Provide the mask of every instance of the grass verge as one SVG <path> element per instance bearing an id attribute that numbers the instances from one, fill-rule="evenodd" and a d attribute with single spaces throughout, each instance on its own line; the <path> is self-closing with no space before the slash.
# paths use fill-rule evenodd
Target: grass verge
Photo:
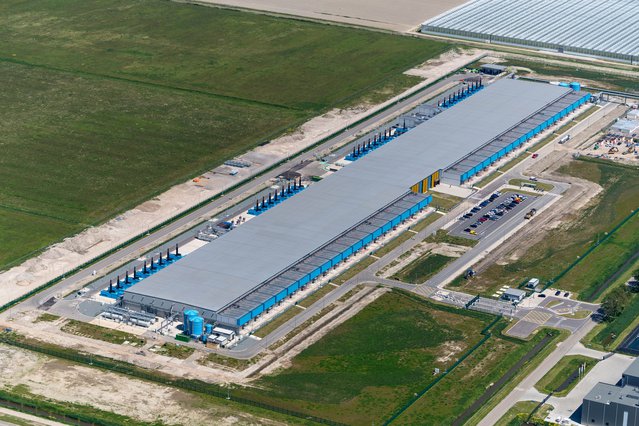
<path id="1" fill-rule="evenodd" d="M 307 308 L 320 299 L 337 288 L 329 283 L 327 283 L 318 289 L 310 295 L 297 303 L 300 306 Z"/>
<path id="2" fill-rule="evenodd" d="M 346 282 L 364 270 L 371 265 L 376 262 L 376 258 L 371 256 L 367 256 L 333 279 L 332 282 L 340 285 Z"/>
<path id="3" fill-rule="evenodd" d="M 255 331 L 253 334 L 258 337 L 262 338 L 274 331 L 289 320 L 298 314 L 303 311 L 297 306 L 293 305 L 285 311 Z"/>
<path id="4" fill-rule="evenodd" d="M 122 344 L 126 343 L 132 346 L 142 346 L 147 342 L 144 338 L 125 332 L 92 324 L 76 320 L 70 319 L 61 327 L 61 331 L 66 333 L 89 338 L 115 344 Z"/>
<path id="5" fill-rule="evenodd" d="M 43 313 L 38 316 L 34 322 L 34 323 L 43 322 L 52 322 L 56 321 L 61 318 L 60 316 L 48 313 Z"/>
<path id="6" fill-rule="evenodd" d="M 478 244 L 479 240 L 473 240 L 457 236 L 451 235 L 446 231 L 439 229 L 436 233 L 431 235 L 424 240 L 424 242 L 429 243 L 444 243 L 454 245 L 464 246 L 469 247 L 473 247 Z"/>
<path id="7" fill-rule="evenodd" d="M 581 365 L 585 365 L 585 369 L 584 376 L 593 367 L 597 364 L 598 360 L 580 355 L 570 355 L 563 358 L 545 375 L 535 384 L 535 388 L 540 392 L 548 394 L 554 392 L 553 396 L 562 397 L 568 394 L 580 381 L 583 375 L 579 375 L 569 384 L 559 391 L 558 388 L 564 384 L 579 368 Z"/>
<path id="8" fill-rule="evenodd" d="M 517 401 L 515 405 L 508 410 L 504 416 L 495 423 L 495 426 L 522 426 L 529 415 L 538 405 L 539 403 L 535 401 Z M 548 404 L 544 404 L 536 413 L 535 418 L 544 419 L 552 411 L 553 407 Z"/>
<path id="9" fill-rule="evenodd" d="M 417 284 L 423 283 L 436 274 L 456 258 L 435 253 L 427 252 L 394 274 L 391 278 L 397 280 L 408 283 Z"/>

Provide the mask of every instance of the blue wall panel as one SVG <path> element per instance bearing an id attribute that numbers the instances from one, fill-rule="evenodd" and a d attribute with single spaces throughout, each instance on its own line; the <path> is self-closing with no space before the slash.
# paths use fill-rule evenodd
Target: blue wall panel
<path id="1" fill-rule="evenodd" d="M 264 311 L 264 308 L 262 304 L 260 304 L 260 305 L 254 308 L 251 312 L 252 317 L 254 318 L 260 314 Z"/>
<path id="2" fill-rule="evenodd" d="M 237 324 L 238 326 L 242 326 L 248 322 L 251 318 L 251 313 L 249 312 L 241 317 L 237 320 Z"/>
<path id="3" fill-rule="evenodd" d="M 278 302 L 286 298 L 288 294 L 288 289 L 285 289 L 283 290 L 275 296 L 276 301 Z"/>
<path id="4" fill-rule="evenodd" d="M 464 183 L 479 172 L 487 167 L 498 159 L 502 157 L 507 153 L 514 149 L 544 130 L 579 107 L 589 100 L 591 94 L 587 94 L 580 99 L 546 120 L 542 123 L 519 138 L 514 141 L 495 155 L 491 155 L 491 157 L 479 164 L 460 176 L 460 183 Z"/>
<path id="5" fill-rule="evenodd" d="M 276 300 L 275 296 L 273 297 L 272 297 L 263 303 L 263 305 L 264 309 L 268 309 L 273 306 L 276 302 Z"/>
<path id="6" fill-rule="evenodd" d="M 290 285 L 287 289 L 288 295 L 290 295 L 297 291 L 302 284 L 301 284 L 299 280 Z"/>

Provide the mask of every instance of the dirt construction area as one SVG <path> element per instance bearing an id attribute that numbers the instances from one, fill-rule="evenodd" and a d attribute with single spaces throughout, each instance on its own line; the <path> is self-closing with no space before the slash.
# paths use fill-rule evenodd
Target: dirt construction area
<path id="1" fill-rule="evenodd" d="M 229 405 L 217 404 L 215 400 L 203 398 L 197 395 L 99 370 L 72 364 L 13 347 L 0 345 L 0 386 L 7 388 L 18 388 L 22 393 L 27 392 L 41 398 L 49 399 L 61 403 L 70 403 L 93 406 L 101 410 L 114 412 L 146 422 L 160 421 L 164 424 L 221 425 L 251 424 L 274 425 L 281 423 L 253 416 Z"/>
<path id="2" fill-rule="evenodd" d="M 283 0 L 196 0 L 188 3 L 207 4 L 214 4 L 255 10 L 280 14 L 299 16 L 314 19 L 332 21 L 349 24 L 404 32 L 413 30 L 426 20 L 453 8 L 465 2 L 465 0 L 401 0 L 391 2 L 384 0 Z"/>

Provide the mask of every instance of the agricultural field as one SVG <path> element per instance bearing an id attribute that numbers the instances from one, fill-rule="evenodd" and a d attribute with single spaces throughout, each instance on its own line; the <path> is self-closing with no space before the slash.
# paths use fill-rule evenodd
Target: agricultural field
<path id="1" fill-rule="evenodd" d="M 579 298 L 595 301 L 602 293 L 609 277 L 622 267 L 639 249 L 639 218 L 636 214 L 607 239 L 608 233 L 639 207 L 639 188 L 636 184 L 639 174 L 639 169 L 609 162 L 588 159 L 572 161 L 560 169 L 560 173 L 596 182 L 605 190 L 589 205 L 567 219 L 563 225 L 550 231 L 543 240 L 533 245 L 515 260 L 499 264 L 492 264 L 470 281 L 459 281 L 460 286 L 484 294 L 491 294 L 502 285 L 516 286 L 526 279 L 537 276 L 543 282 L 557 278 L 554 287 L 577 293 Z M 566 273 L 567 268 L 587 252 L 596 246 L 587 256 L 587 261 L 580 261 Z"/>
<path id="2" fill-rule="evenodd" d="M 153 0 L 130 1 L 74 0 L 62 2 L 6 0 L 0 6 L 0 59 L 0 76 L 6 88 L 0 94 L 3 134 L 3 154 L 0 160 L 0 247 L 0 269 L 16 264 L 46 246 L 91 225 L 98 224 L 180 182 L 294 128 L 327 109 L 387 98 L 416 82 L 400 75 L 404 70 L 446 51 L 450 46 L 439 42 L 222 9 Z"/>

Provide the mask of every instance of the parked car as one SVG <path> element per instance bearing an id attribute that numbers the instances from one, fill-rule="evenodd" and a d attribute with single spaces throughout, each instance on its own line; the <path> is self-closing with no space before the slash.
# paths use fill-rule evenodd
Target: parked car
<path id="1" fill-rule="evenodd" d="M 564 295 L 564 297 L 569 297 L 570 293 L 569 292 L 565 292 Z"/>
<path id="2" fill-rule="evenodd" d="M 486 207 L 489 203 L 489 201 L 483 201 L 483 202 L 479 204 L 482 207 Z"/>
<path id="3" fill-rule="evenodd" d="M 487 221 L 488 219 L 485 217 L 483 217 L 479 219 L 479 222 L 483 223 Z"/>
<path id="4" fill-rule="evenodd" d="M 559 291 L 558 289 L 555 293 L 555 296 L 559 296 L 561 293 L 560 289 Z"/>
<path id="5" fill-rule="evenodd" d="M 478 227 L 479 223 L 475 223 L 473 224 L 469 227 L 473 228 L 473 229 Z"/>
<path id="6" fill-rule="evenodd" d="M 470 233 L 471 232 L 471 228 L 466 228 L 465 227 L 464 232 Z"/>
<path id="7" fill-rule="evenodd" d="M 479 207 L 475 207 L 470 210 L 473 213 L 475 213 L 481 210 L 481 208 Z"/>
<path id="8" fill-rule="evenodd" d="M 539 158 L 537 157 L 539 156 L 538 153 L 534 153 L 532 156 L 533 159 Z"/>

